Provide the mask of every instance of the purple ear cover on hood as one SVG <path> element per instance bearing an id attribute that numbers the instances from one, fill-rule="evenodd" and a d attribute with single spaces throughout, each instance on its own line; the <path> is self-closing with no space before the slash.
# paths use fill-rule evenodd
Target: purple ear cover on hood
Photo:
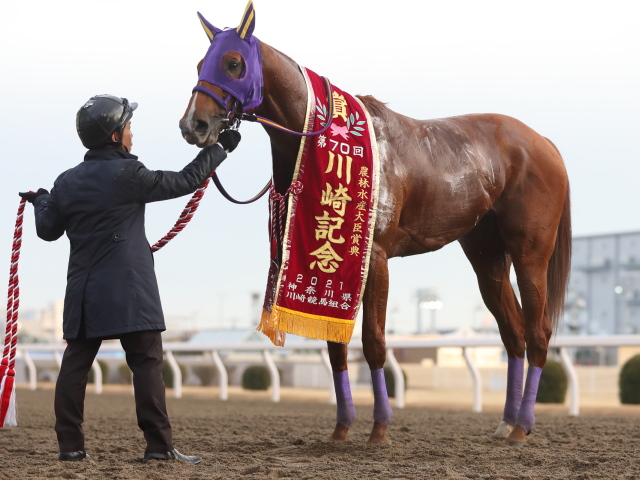
<path id="1" fill-rule="evenodd" d="M 242 39 L 236 29 L 228 29 L 223 31 L 217 31 L 205 56 L 198 80 L 208 82 L 222 89 L 238 100 L 244 111 L 258 106 L 262 101 L 262 95 L 263 79 L 261 54 L 258 39 L 249 34 Z M 239 79 L 234 79 L 228 76 L 222 69 L 222 57 L 229 52 L 236 52 L 241 55 L 245 63 L 245 70 Z"/>

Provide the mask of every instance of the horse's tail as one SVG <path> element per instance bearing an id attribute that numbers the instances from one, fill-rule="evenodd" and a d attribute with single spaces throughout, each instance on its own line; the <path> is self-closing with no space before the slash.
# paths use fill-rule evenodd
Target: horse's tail
<path id="1" fill-rule="evenodd" d="M 566 292 L 569 276 L 571 259 L 572 241 L 570 202 L 570 191 L 568 183 L 567 189 L 553 253 L 549 261 L 547 273 L 547 313 L 553 330 L 555 331 L 557 327 L 559 319 L 563 313 Z"/>

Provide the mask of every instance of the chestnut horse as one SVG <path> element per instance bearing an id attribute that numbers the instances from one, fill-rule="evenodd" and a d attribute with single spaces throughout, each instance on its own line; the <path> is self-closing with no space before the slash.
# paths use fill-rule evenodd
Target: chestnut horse
<path id="1" fill-rule="evenodd" d="M 540 374 L 546 361 L 549 341 L 563 310 L 570 263 L 571 239 L 569 184 L 563 160 L 553 143 L 514 118 L 497 114 L 474 114 L 434 120 L 417 120 L 398 114 L 371 96 L 360 96 L 372 119 L 380 157 L 379 201 L 368 274 L 363 301 L 362 344 L 374 384 L 374 423 L 369 441 L 373 443 L 387 442 L 386 429 L 392 414 L 381 372 L 385 362 L 385 323 L 389 282 L 388 259 L 435 251 L 457 239 L 476 273 L 483 300 L 496 320 L 508 357 L 507 392 L 502 421 L 493 435 L 515 445 L 523 445 L 535 422 L 534 407 Z M 198 66 L 199 78 L 179 127 L 186 142 L 203 147 L 214 144 L 220 131 L 228 126 L 228 119 L 247 110 L 300 133 L 306 119 L 307 87 L 299 66 L 290 58 L 252 36 L 256 17 L 250 1 L 238 29 L 220 30 L 199 16 L 212 45 Z M 327 342 L 337 395 L 337 419 L 332 440 L 345 440 L 355 413 L 347 378 L 347 345 Z M 292 182 L 300 138 L 267 125 L 266 132 L 270 136 L 275 191 L 284 194 Z M 510 268 L 514 267 L 521 298 L 520 304 L 510 283 Z M 525 381 L 525 351 L 529 362 Z"/>

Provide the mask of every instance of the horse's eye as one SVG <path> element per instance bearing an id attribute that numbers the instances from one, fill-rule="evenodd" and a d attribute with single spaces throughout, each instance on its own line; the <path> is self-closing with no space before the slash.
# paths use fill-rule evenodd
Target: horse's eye
<path id="1" fill-rule="evenodd" d="M 228 63 L 228 68 L 230 71 L 234 71 L 238 69 L 240 64 L 238 63 L 240 62 L 233 61 Z"/>

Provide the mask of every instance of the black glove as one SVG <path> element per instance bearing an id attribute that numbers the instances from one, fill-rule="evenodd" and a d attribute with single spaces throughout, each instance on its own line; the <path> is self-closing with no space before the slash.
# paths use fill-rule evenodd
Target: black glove
<path id="1" fill-rule="evenodd" d="M 41 195 L 48 194 L 50 193 L 45 189 L 41 188 L 39 188 L 37 192 L 19 192 L 19 196 L 27 200 L 28 202 L 33 204 L 37 197 Z"/>
<path id="2" fill-rule="evenodd" d="M 206 147 L 202 148 L 198 154 L 194 162 L 202 161 L 206 166 L 202 165 L 206 169 L 210 169 L 211 172 L 215 172 L 219 165 L 226 159 L 227 155 L 226 153 L 220 151 L 220 145 L 216 144 Z"/>
<path id="3" fill-rule="evenodd" d="M 225 151 L 229 153 L 233 152 L 238 145 L 241 139 L 241 133 L 237 130 L 232 130 L 228 129 L 223 131 L 219 133 L 218 139 L 218 143 L 220 143 Z"/>

